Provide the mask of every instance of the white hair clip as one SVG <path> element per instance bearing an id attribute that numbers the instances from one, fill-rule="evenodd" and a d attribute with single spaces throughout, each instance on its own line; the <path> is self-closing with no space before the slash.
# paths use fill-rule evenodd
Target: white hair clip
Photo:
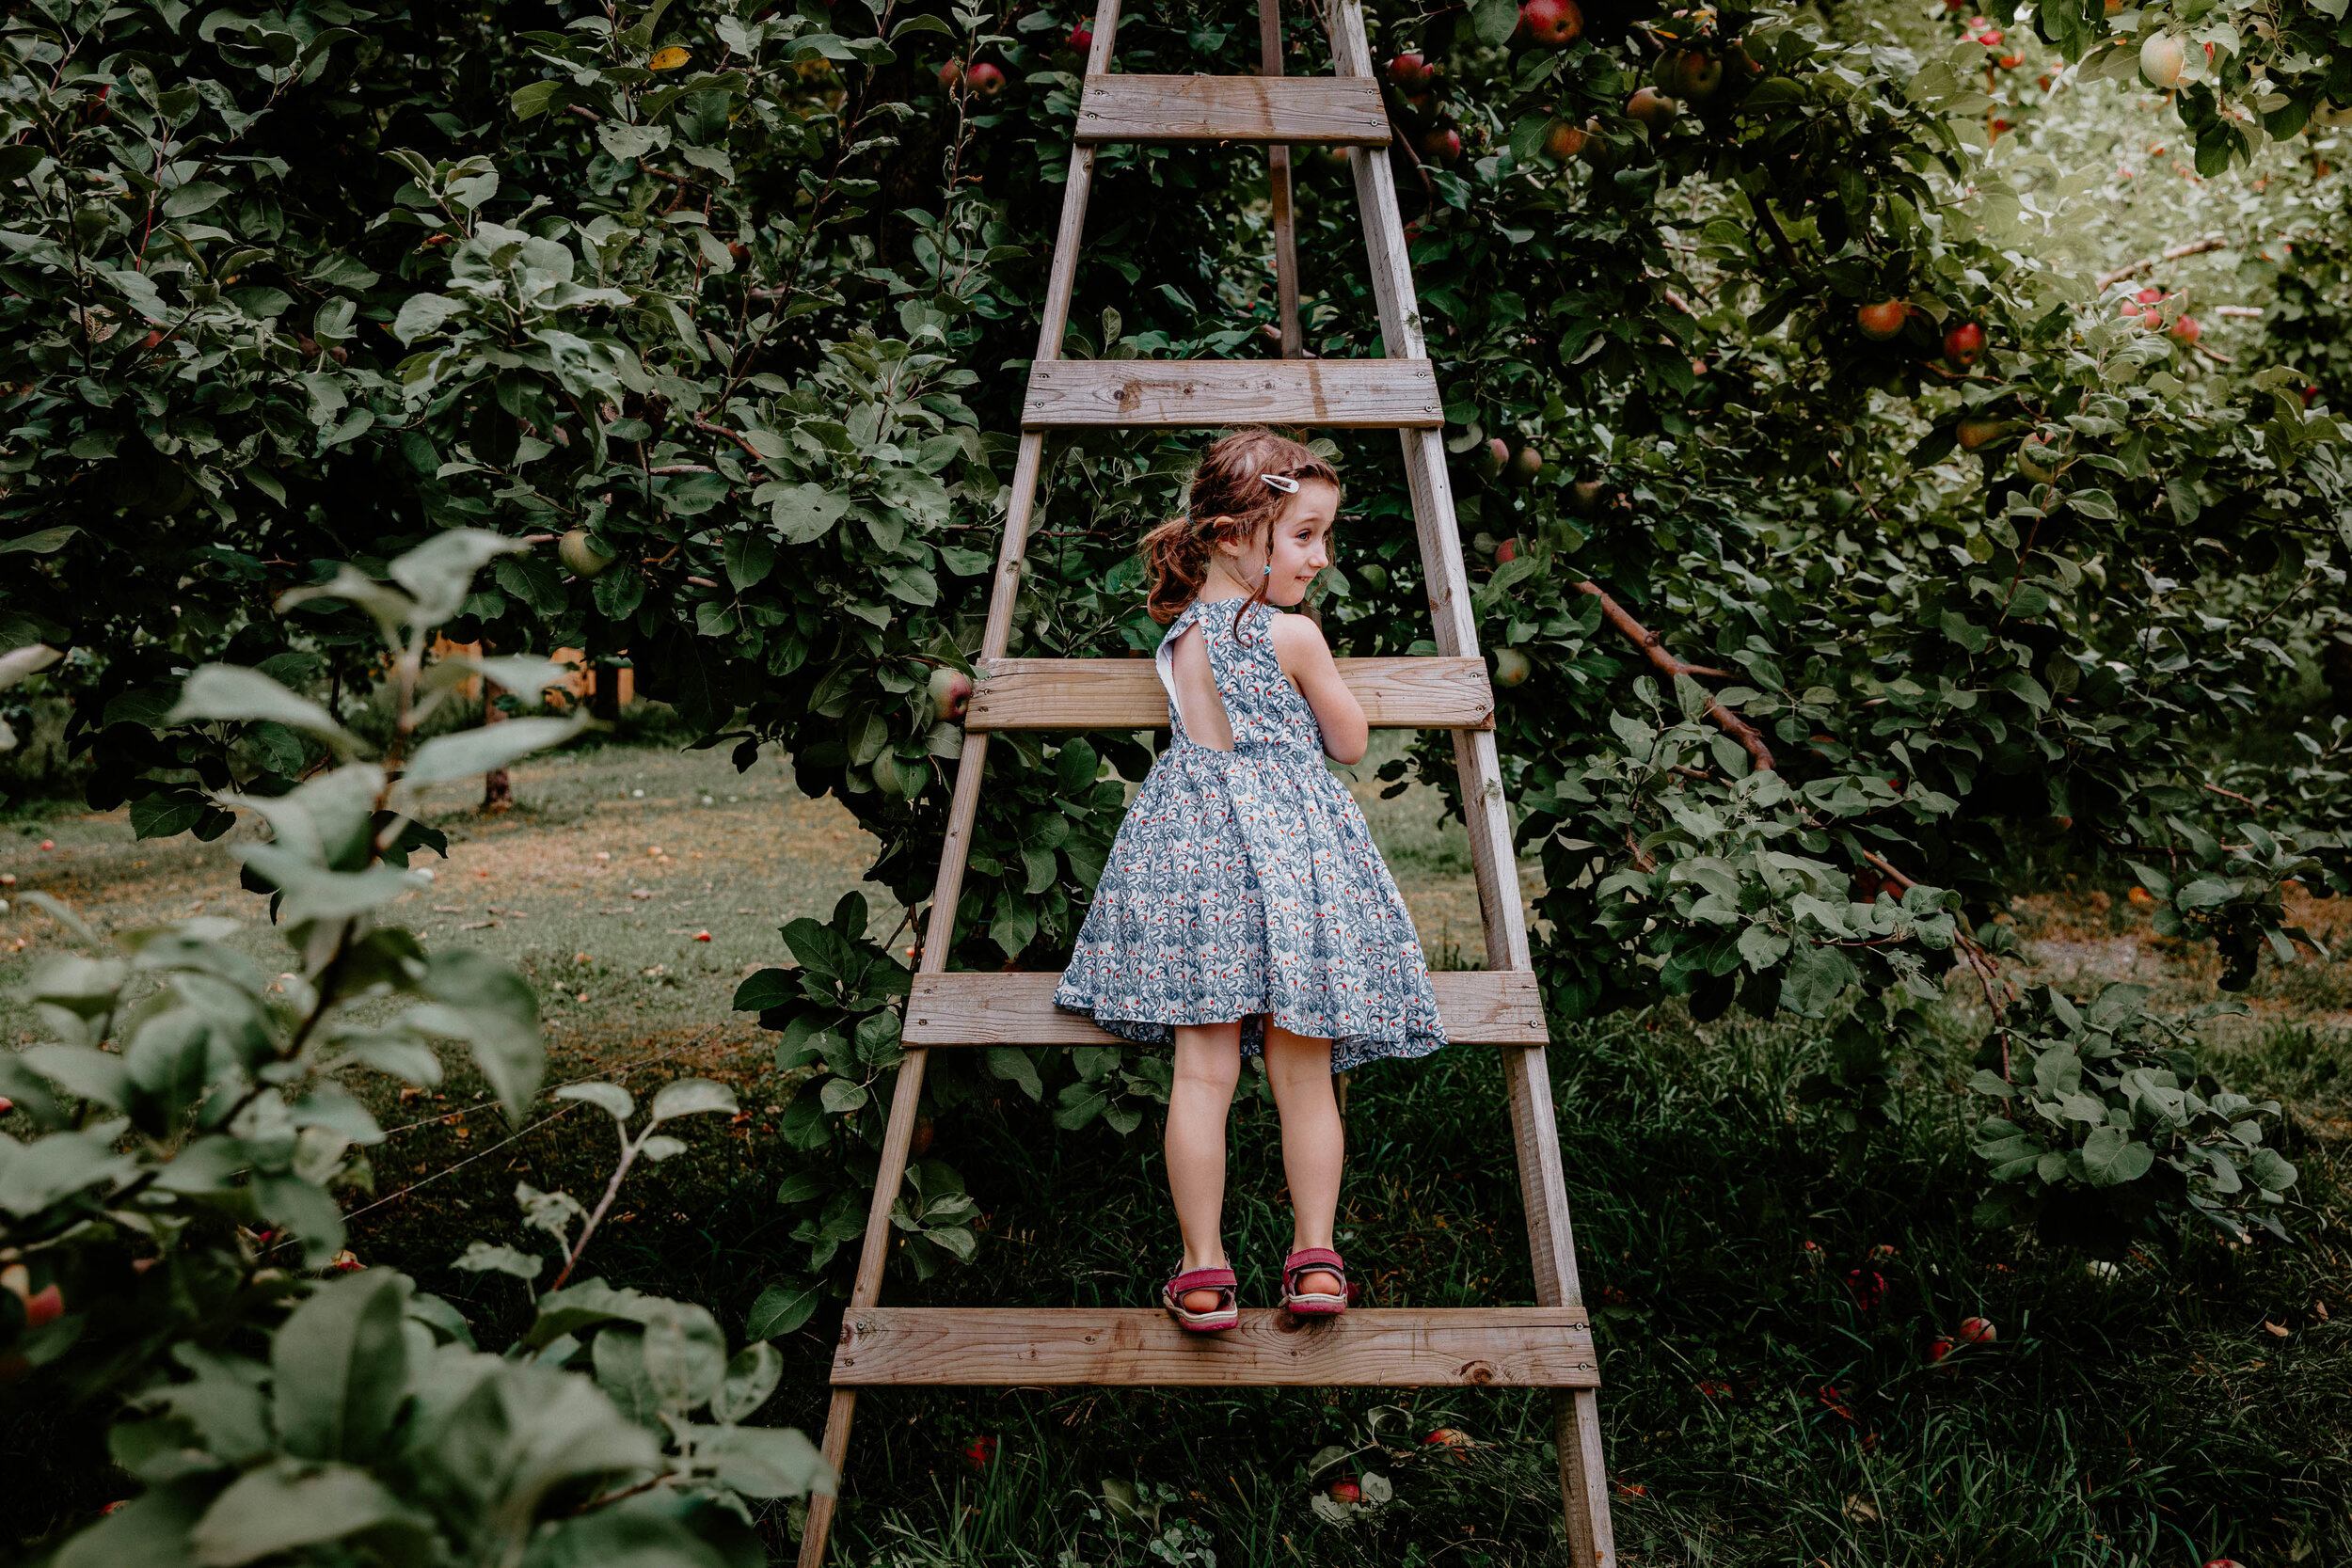
<path id="1" fill-rule="evenodd" d="M 1259 475 L 1261 480 L 1273 488 L 1286 494 L 1297 494 L 1300 488 L 1299 481 L 1289 476 L 1267 473 Z"/>

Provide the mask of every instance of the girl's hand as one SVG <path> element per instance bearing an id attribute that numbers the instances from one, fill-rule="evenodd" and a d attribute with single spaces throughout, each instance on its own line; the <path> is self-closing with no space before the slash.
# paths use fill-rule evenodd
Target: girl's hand
<path id="1" fill-rule="evenodd" d="M 1342 764 L 1354 764 L 1364 756 L 1370 734 L 1361 705 L 1343 684 L 1319 626 L 1305 614 L 1282 614 L 1275 618 L 1272 634 L 1279 664 L 1309 702 L 1322 732 L 1327 754 Z"/>

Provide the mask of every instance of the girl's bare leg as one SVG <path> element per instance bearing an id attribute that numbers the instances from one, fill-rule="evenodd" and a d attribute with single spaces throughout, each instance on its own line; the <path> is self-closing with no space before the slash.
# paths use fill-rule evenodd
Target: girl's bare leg
<path id="1" fill-rule="evenodd" d="M 1164 1146 L 1171 1195 L 1183 1238 L 1183 1271 L 1223 1266 L 1227 1262 L 1221 1235 L 1221 1210 L 1225 1185 L 1227 1117 L 1241 1069 L 1238 1022 L 1175 1028 L 1173 1073 Z M 1182 1298 L 1188 1310 L 1208 1311 L 1218 1306 L 1218 1292 L 1194 1290 Z"/>
<path id="2" fill-rule="evenodd" d="M 1312 1247 L 1332 1248 L 1335 1218 L 1344 1154 L 1344 1135 L 1330 1072 L 1331 1040 L 1298 1036 L 1268 1022 L 1265 1031 L 1265 1062 L 1280 1121 L 1284 1170 L 1294 1207 L 1294 1251 Z M 1302 1275 L 1298 1288 L 1307 1292 L 1330 1293 L 1343 1289 L 1339 1278 L 1316 1270 Z"/>

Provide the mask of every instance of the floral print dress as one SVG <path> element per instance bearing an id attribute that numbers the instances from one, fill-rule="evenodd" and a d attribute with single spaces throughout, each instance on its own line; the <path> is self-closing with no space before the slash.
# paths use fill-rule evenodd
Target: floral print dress
<path id="1" fill-rule="evenodd" d="M 1172 1043 L 1174 1026 L 1244 1020 L 1243 1054 L 1262 1052 L 1263 1017 L 1303 1037 L 1331 1039 L 1334 1072 L 1383 1057 L 1425 1055 L 1446 1043 L 1423 954 L 1406 908 L 1352 795 L 1325 764 L 1322 733 L 1311 706 L 1279 668 L 1271 636 L 1279 611 L 1261 602 L 1243 610 L 1232 600 L 1193 603 L 1168 626 L 1154 661 L 1169 694 L 1173 742 L 1157 759 L 1119 830 L 1072 958 L 1054 996 L 1057 1006 L 1089 1014 L 1108 1032 L 1142 1043 Z M 1187 632 L 1201 637 L 1235 743 L 1229 752 L 1192 740 L 1175 699 L 1172 651 Z"/>

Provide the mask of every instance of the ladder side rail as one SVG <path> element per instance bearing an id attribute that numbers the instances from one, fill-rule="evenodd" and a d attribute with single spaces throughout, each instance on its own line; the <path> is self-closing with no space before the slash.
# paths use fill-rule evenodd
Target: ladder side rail
<path id="1" fill-rule="evenodd" d="M 1278 317 L 1281 357 L 1292 359 L 1303 357 L 1303 340 L 1298 312 L 1298 285 L 1293 206 L 1291 149 L 1278 142 L 1267 147 L 1271 211 L 1275 234 Z M 1260 0 L 1262 77 L 1283 76 L 1282 38 L 1279 0 Z"/>
<path id="2" fill-rule="evenodd" d="M 888 1248 L 890 1219 L 908 1159 L 929 1053 L 920 1048 L 907 1051 L 897 1075 L 850 1303 L 852 1309 L 870 1307 L 877 1302 Z M 986 733 L 966 736 L 959 759 L 941 864 L 924 929 L 920 969 L 929 974 L 945 972 L 989 746 Z M 1010 622 L 1042 462 L 1044 433 L 1032 432 L 1022 436 L 981 652 L 982 658 L 1000 657 L 1009 644 Z M 1094 150 L 1073 148 L 1041 326 L 1038 359 L 1058 359 L 1067 324 L 1094 161 Z M 812 1494 L 800 1544 L 799 1568 L 823 1568 L 836 1503 L 834 1494 Z M 833 1389 L 821 1451 L 836 1476 L 843 1473 L 857 1396 L 855 1388 Z M 1120 0 L 1099 0 L 1089 58 L 1089 72 L 1106 72 L 1115 42 Z"/>
<path id="3" fill-rule="evenodd" d="M 1581 1301 L 1545 1049 L 1505 1049 L 1505 1073 L 1539 1304 L 1581 1307 Z M 1518 885 L 1512 825 L 1501 787 L 1499 755 L 1491 732 L 1456 732 L 1454 738 L 1457 768 L 1492 967 L 1532 967 Z M 1439 431 L 1408 430 L 1399 433 L 1422 548 L 1436 641 L 1442 654 L 1474 654 L 1478 649 Z M 1397 357 L 1426 357 L 1406 240 L 1385 149 L 1357 149 L 1349 153 L 1364 219 L 1372 278 L 1387 353 Z M 1560 1394 L 1555 1404 L 1559 1464 L 1572 1558 L 1598 1568 L 1616 1568 L 1596 1391 L 1579 1389 Z M 1330 0 L 1327 17 L 1339 74 L 1370 76 L 1374 71 L 1360 0 Z"/>

